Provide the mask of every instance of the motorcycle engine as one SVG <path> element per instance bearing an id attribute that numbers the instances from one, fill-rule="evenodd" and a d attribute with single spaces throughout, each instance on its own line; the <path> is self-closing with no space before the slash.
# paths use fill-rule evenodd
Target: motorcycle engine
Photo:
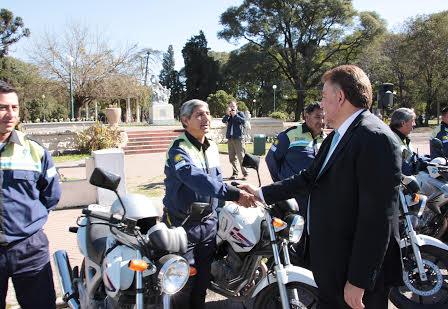
<path id="1" fill-rule="evenodd" d="M 243 262 L 239 255 L 230 247 L 224 244 L 225 249 L 221 247 L 221 251 L 225 250 L 227 252 L 219 252 L 218 255 L 221 256 L 227 254 L 221 258 L 217 259 L 212 263 L 211 268 L 211 273 L 213 277 L 213 280 L 221 286 L 225 287 L 230 290 L 235 288 L 232 284 L 232 279 L 236 279 L 241 273 Z M 239 283 L 237 281 L 236 285 Z"/>

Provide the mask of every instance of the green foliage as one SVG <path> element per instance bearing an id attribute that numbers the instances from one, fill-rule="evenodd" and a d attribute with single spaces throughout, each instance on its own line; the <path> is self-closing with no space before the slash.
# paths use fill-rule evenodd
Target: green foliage
<path id="1" fill-rule="evenodd" d="M 243 111 L 243 112 L 248 111 L 248 108 L 246 104 L 244 103 L 246 102 L 240 101 L 237 102 L 238 106 L 238 110 Z"/>
<path id="2" fill-rule="evenodd" d="M 226 112 L 227 107 L 230 102 L 235 100 L 235 98 L 234 97 L 223 90 L 218 90 L 215 94 L 210 94 L 207 98 L 207 102 L 209 105 L 210 112 L 212 116 L 217 117 L 222 117 Z"/>
<path id="3" fill-rule="evenodd" d="M 272 112 L 269 116 L 269 117 L 282 120 L 282 121 L 286 121 L 289 117 L 288 116 L 285 112 L 279 111 L 275 111 L 277 112 Z"/>
<path id="4" fill-rule="evenodd" d="M 354 24 L 354 19 L 357 15 L 350 1 L 305 0 L 264 1 L 247 0 L 237 7 L 231 7 L 221 15 L 221 23 L 224 29 L 217 34 L 228 41 L 238 40 L 242 38 L 259 46 L 261 50 L 273 60 L 275 68 L 279 70 L 290 84 L 290 89 L 294 89 L 296 98 L 295 111 L 295 118 L 299 117 L 309 90 L 319 85 L 321 77 L 324 71 L 333 66 L 351 61 L 377 36 L 381 34 L 385 28 L 382 22 L 376 14 L 365 12 L 359 15 L 359 22 Z"/>
<path id="5" fill-rule="evenodd" d="M 96 150 L 108 148 L 117 148 L 121 142 L 120 131 L 116 128 L 104 125 L 98 121 L 97 123 L 81 132 L 77 133 L 76 139 L 75 140 L 78 150 L 83 153 L 89 153 Z"/>
<path id="6" fill-rule="evenodd" d="M 200 31 L 199 35 L 192 37 L 185 45 L 182 50 L 185 65 L 184 70 L 185 74 L 186 96 L 185 100 L 196 99 L 206 100 L 209 94 L 214 93 L 218 88 L 221 78 L 219 72 L 219 66 L 218 62 L 208 55 L 209 48 L 207 46 L 207 41 L 203 32 Z"/>
<path id="7" fill-rule="evenodd" d="M 30 35 L 30 31 L 28 28 L 24 28 L 24 23 L 21 17 L 14 17 L 13 13 L 6 9 L 1 9 L 0 12 L 0 58 L 1 58 L 8 54 L 8 50 L 11 45 L 19 41 L 23 37 L 27 37 Z"/>
<path id="8" fill-rule="evenodd" d="M 22 103 L 20 108 L 21 116 L 22 120 L 36 122 L 36 120 L 42 121 L 46 120 L 48 123 L 54 119 L 58 120 L 62 118 L 64 119 L 68 118 L 68 111 L 66 106 L 57 102 L 55 98 L 51 97 L 42 98 L 34 99 L 30 101 Z"/>

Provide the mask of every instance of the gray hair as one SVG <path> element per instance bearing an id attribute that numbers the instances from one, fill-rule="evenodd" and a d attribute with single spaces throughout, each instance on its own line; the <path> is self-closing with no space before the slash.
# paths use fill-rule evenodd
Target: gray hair
<path id="1" fill-rule="evenodd" d="M 193 99 L 183 103 L 180 110 L 180 118 L 183 126 L 185 129 L 185 126 L 182 121 L 182 119 L 183 117 L 190 118 L 192 115 L 195 108 L 201 106 L 205 106 L 208 110 L 209 108 L 208 103 L 198 99 Z"/>
<path id="2" fill-rule="evenodd" d="M 402 127 L 402 122 L 407 122 L 412 119 L 416 116 L 415 112 L 412 109 L 408 108 L 399 108 L 393 112 L 391 116 L 390 127 L 397 129 Z"/>

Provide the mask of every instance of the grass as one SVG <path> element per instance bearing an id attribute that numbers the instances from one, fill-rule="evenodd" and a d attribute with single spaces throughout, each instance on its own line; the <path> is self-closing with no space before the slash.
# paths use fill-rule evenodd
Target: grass
<path id="1" fill-rule="evenodd" d="M 228 144 L 226 143 L 221 143 L 223 144 L 218 144 L 218 148 L 220 153 L 224 154 L 228 154 Z M 247 153 L 253 154 L 253 143 L 246 143 L 245 145 L 245 149 Z M 271 143 L 266 143 L 265 148 L 267 154 L 267 152 L 271 146 Z"/>
<path id="2" fill-rule="evenodd" d="M 90 154 L 69 154 L 65 155 L 53 156 L 53 160 L 56 164 L 57 163 L 72 161 L 77 161 L 90 157 Z"/>

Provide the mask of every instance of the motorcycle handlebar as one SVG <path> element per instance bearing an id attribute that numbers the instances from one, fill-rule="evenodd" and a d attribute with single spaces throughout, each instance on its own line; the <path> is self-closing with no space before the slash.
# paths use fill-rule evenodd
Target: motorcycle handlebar
<path id="1" fill-rule="evenodd" d="M 102 212 L 93 211 L 86 208 L 82 210 L 82 214 L 83 214 L 87 216 L 102 220 L 107 221 L 114 224 L 117 223 L 121 222 L 123 220 L 123 216 L 116 214 L 109 215 Z"/>

